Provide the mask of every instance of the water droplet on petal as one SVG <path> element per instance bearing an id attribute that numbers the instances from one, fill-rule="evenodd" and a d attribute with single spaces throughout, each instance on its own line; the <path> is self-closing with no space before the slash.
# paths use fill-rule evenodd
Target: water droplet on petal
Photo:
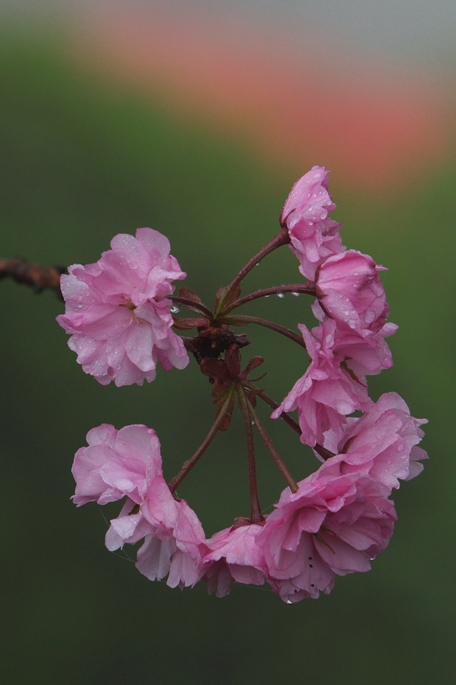
<path id="1" fill-rule="evenodd" d="M 287 602 L 285 602 L 289 605 L 290 605 L 292 604 L 291 600 L 287 600 Z"/>
<path id="2" fill-rule="evenodd" d="M 281 292 L 279 292 L 278 294 L 277 292 L 277 297 L 281 299 L 283 299 L 285 297 L 285 293 Z"/>
<path id="3" fill-rule="evenodd" d="M 270 295 L 265 295 L 265 299 L 266 298 L 270 297 Z"/>
<path id="4" fill-rule="evenodd" d="M 292 291 L 291 294 L 292 296 L 297 297 L 301 294 L 298 292 Z"/>
<path id="5" fill-rule="evenodd" d="M 175 314 L 179 313 L 181 308 L 180 305 L 176 304 L 172 304 L 170 308 L 170 312 L 173 314 Z"/>
<path id="6" fill-rule="evenodd" d="M 254 265 L 258 267 L 259 265 L 260 267 L 260 262 L 258 262 Z"/>

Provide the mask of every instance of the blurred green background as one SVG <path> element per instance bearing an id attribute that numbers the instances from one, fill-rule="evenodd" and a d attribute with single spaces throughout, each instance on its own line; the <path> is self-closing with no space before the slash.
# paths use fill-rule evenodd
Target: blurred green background
<path id="1" fill-rule="evenodd" d="M 406 399 L 414 416 L 429 418 L 424 444 L 431 458 L 418 480 L 404 484 L 395 497 L 399 518 L 391 544 L 369 572 L 337 579 L 333 594 L 287 607 L 269 589 L 236 586 L 223 601 L 207 594 L 204 584 L 183 592 L 144 579 L 133 566 L 134 550 L 112 555 L 102 545 L 108 519 L 119 511 L 119 505 L 74 507 L 69 499 L 74 490 L 70 469 L 74 452 L 85 443 L 85 432 L 100 423 L 144 423 L 158 430 L 168 479 L 172 477 L 204 438 L 213 420 L 209 386 L 193 362 L 184 372 L 159 372 L 156 382 L 143 387 L 102 387 L 80 370 L 66 344 L 67 337 L 54 320 L 64 307 L 50 292 L 39 296 L 11 282 L 1 281 L 0 410 L 1 498 L 4 522 L 1 528 L 2 682 L 22 684 L 178 683 L 247 685 L 251 682 L 413 684 L 448 684 L 455 667 L 455 537 L 453 431 L 454 403 L 456 154 L 413 185 L 381 194 L 361 193 L 333 175 L 331 185 L 345 245 L 368 253 L 390 269 L 384 277 L 392 318 L 401 328 L 391 342 L 396 366 L 370 382 L 373 397 L 394 389 Z M 262 163 L 250 153 L 247 140 L 171 119 L 158 101 L 81 73 L 67 59 L 57 28 L 44 34 L 4 25 L 0 33 L 1 257 L 23 256 L 46 265 L 95 262 L 114 234 L 148 225 L 166 234 L 191 286 L 210 304 L 215 288 L 230 281 L 242 264 L 277 232 L 277 216 L 295 178 L 295 172 Z M 220 436 L 179 491 L 199 514 L 208 535 L 249 511 L 246 461 L 240 419 L 228 434 Z M 264 355 L 267 391 L 279 401 L 304 369 L 301 352 L 267 331 L 248 330 L 251 355 Z M 295 257 L 285 248 L 272 256 L 246 280 L 244 291 L 299 279 Z M 310 322 L 309 303 L 303 298 L 268 299 L 248 309 L 294 328 L 297 321 Z M 274 422 L 270 431 L 298 479 L 315 468 L 315 461 L 286 426 Z M 275 501 L 284 485 L 266 453 L 259 449 L 260 495 L 265 509 Z M 326 161 L 303 159 L 303 172 Z"/>

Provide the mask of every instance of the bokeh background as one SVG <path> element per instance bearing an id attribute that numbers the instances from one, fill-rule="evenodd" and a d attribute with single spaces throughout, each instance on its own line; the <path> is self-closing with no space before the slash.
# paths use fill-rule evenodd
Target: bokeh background
<path id="1" fill-rule="evenodd" d="M 393 321 L 401 326 L 391 343 L 396 365 L 369 383 L 373 397 L 394 389 L 406 399 L 414 416 L 429 418 L 424 445 L 431 457 L 419 479 L 403 485 L 395 497 L 399 518 L 391 544 L 369 572 L 338 579 L 333 594 L 287 607 L 268 589 L 237 586 L 223 601 L 207 595 L 205 585 L 181 592 L 147 580 L 134 569 L 134 550 L 112 555 L 102 546 L 108 518 L 117 515 L 118 505 L 73 507 L 70 465 L 88 430 L 100 423 L 145 423 L 159 431 L 167 476 L 171 478 L 204 438 L 213 419 L 209 388 L 194 363 L 182 372 L 161 373 L 148 387 L 102 387 L 80 370 L 55 319 L 63 306 L 50 292 L 39 295 L 6 280 L 1 283 L 0 390 L 2 640 L 1 669 L 3 683 L 87 685 L 137 683 L 234 684 L 285 682 L 447 685 L 455 668 L 455 576 L 454 437 L 456 196 L 455 81 L 456 6 L 450 0 L 363 2 L 175 0 L 148 2 L 32 2 L 5 0 L 0 11 L 0 252 L 2 257 L 23 256 L 46 265 L 96 262 L 114 234 L 149 225 L 169 236 L 174 254 L 188 275 L 186 284 L 211 303 L 215 288 L 230 281 L 242 264 L 277 232 L 277 217 L 293 182 L 316 163 L 332 170 L 331 186 L 345 245 L 368 253 L 391 270 L 383 275 Z M 210 534 L 250 511 L 241 420 L 228 434 L 220 436 L 178 492 L 190 501 Z M 266 357 L 264 386 L 279 401 L 303 370 L 300 352 L 268 331 L 248 330 L 252 353 Z M 249 276 L 243 291 L 297 279 L 296 258 L 283 248 Z M 293 327 L 300 321 L 310 322 L 308 301 L 291 297 L 267 299 L 248 310 Z M 273 424 L 270 431 L 298 479 L 315 468 L 314 460 L 285 426 Z M 261 501 L 268 510 L 284 487 L 267 454 L 259 450 Z"/>

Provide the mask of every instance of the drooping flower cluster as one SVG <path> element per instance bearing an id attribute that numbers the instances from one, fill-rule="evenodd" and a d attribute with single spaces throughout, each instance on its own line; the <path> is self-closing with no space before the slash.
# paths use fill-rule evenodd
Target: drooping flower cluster
<path id="1" fill-rule="evenodd" d="M 73 501 L 77 506 L 92 501 L 103 504 L 127 498 L 119 516 L 112 521 L 106 536 L 106 546 L 111 551 L 121 548 L 126 543 L 133 544 L 144 538 L 144 543 L 138 553 L 137 568 L 151 580 L 164 578 L 169 572 L 168 584 L 173 587 L 191 585 L 197 580 L 196 569 L 202 558 L 202 551 L 206 549 L 204 532 L 196 515 L 184 500 L 175 500 L 163 477 L 160 444 L 155 431 L 143 425 L 129 425 L 118 431 L 111 425 L 105 424 L 91 430 L 87 435 L 88 447 L 82 448 L 76 453 L 72 471 L 77 484 Z"/>
<path id="2" fill-rule="evenodd" d="M 419 446 L 424 420 L 413 419 L 405 402 L 394 391 L 383 395 L 375 404 L 368 394 L 367 378 L 393 365 L 386 339 L 398 328 L 387 321 L 389 309 L 379 274 L 383 269 L 370 256 L 342 246 L 338 224 L 327 216 L 335 208 L 328 190 L 328 172 L 316 166 L 295 184 L 280 215 L 281 233 L 247 263 L 229 286 L 219 289 L 213 313 L 189 288 L 174 296 L 171 281 L 186 276 L 170 253 L 168 239 L 152 229 L 138 229 L 136 236 L 117 236 L 97 264 L 70 267 L 70 275 L 61 279 L 68 312 L 57 320 L 72 336 L 69 343 L 86 372 L 105 385 L 114 379 L 117 386 L 153 380 L 158 361 L 167 369 L 188 364 L 187 350 L 192 352 L 204 376 L 210 378 L 217 419 L 202 445 L 168 484 L 164 481 L 159 441 L 155 431 L 139 424 L 118 430 L 105 424 L 88 432 L 88 445 L 77 452 L 72 470 L 77 484 L 73 500 L 78 506 L 92 501 L 102 504 L 126 498 L 119 516 L 112 520 L 105 540 L 109 551 L 142 541 L 135 566 L 150 580 L 167 578 L 168 586 L 184 588 L 203 580 L 220 598 L 229 593 L 233 582 L 260 586 L 266 582 L 287 604 L 332 591 L 335 576 L 370 569 L 370 563 L 389 543 L 396 515 L 390 496 L 401 480 L 409 480 L 420 473 L 426 453 Z M 188 503 L 173 494 L 219 431 L 229 428 L 236 396 L 245 422 L 252 516 L 235 519 L 234 524 L 207 539 L 200 522 Z M 279 406 L 247 376 L 264 361 L 254 356 L 242 372 L 240 349 L 250 344 L 244 335 L 232 333 L 230 326 L 258 323 L 290 338 L 306 349 L 311 363 Z M 316 296 L 312 309 L 319 323 L 312 330 L 298 323 L 302 337 L 268 320 L 232 313 L 237 307 L 273 292 L 282 296 L 291 290 Z M 260 399 L 273 408 L 272 418 L 283 418 L 322 463 L 312 475 L 297 483 L 275 448 L 254 408 Z M 287 243 L 300 261 L 299 271 L 312 282 L 270 288 L 240 298 L 240 283 L 254 265 L 275 249 Z M 288 484 L 271 514 L 261 512 L 257 489 L 252 425 L 257 429 Z M 198 315 L 193 318 L 172 318 L 172 300 L 182 303 Z M 183 340 L 172 328 L 180 330 L 198 329 L 195 337 Z M 288 415 L 297 409 L 298 424 Z"/>

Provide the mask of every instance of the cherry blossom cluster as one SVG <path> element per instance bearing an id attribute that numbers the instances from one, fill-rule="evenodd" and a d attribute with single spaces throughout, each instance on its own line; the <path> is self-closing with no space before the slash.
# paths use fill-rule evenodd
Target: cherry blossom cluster
<path id="1" fill-rule="evenodd" d="M 393 365 L 386 339 L 398 328 L 387 320 L 389 310 L 379 273 L 384 269 L 369 256 L 342 246 L 339 224 L 328 216 L 335 207 L 328 189 L 328 171 L 316 166 L 295 184 L 280 215 L 280 232 L 244 266 L 229 285 L 218 289 L 212 310 L 191 290 L 182 286 L 175 295 L 173 281 L 185 278 L 165 236 L 147 227 L 136 230 L 136 237 L 118 234 L 96 264 L 71 266 L 60 282 L 67 312 L 57 320 L 70 336 L 69 345 L 83 369 L 104 385 L 114 381 L 117 386 L 154 381 L 157 367 L 184 369 L 192 355 L 204 376 L 210 380 L 216 418 L 205 440 L 170 483 L 164 479 L 159 439 L 154 430 L 143 425 L 131 425 L 118 430 L 105 423 L 87 434 L 88 446 L 77 451 L 72 470 L 76 483 L 74 503 L 125 501 L 118 517 L 111 521 L 105 544 L 110 551 L 141 542 L 135 566 L 150 580 L 165 580 L 170 587 L 192 587 L 201 579 L 220 597 L 229 593 L 233 582 L 256 585 L 267 583 L 287 604 L 332 591 L 336 575 L 369 570 L 371 561 L 389 544 L 396 517 L 391 491 L 420 473 L 426 454 L 418 445 L 423 435 L 420 425 L 427 421 L 413 418 L 405 402 L 394 391 L 381 396 L 376 403 L 369 397 L 367 378 Z M 208 539 L 194 510 L 175 493 L 218 433 L 229 428 L 237 401 L 245 426 L 250 495 L 250 517 L 238 517 L 226 528 Z M 310 362 L 280 405 L 248 377 L 264 360 L 253 356 L 242 369 L 241 350 L 250 344 L 246 336 L 231 329 L 254 324 L 269 328 L 299 345 Z M 308 294 L 313 298 L 312 309 L 318 323 L 312 330 L 298 323 L 299 334 L 267 319 L 237 313 L 238 308 L 259 298 L 288 292 Z M 283 419 L 317 458 L 317 471 L 297 483 L 269 436 L 255 408 L 260 400 L 272 409 L 272 419 Z M 273 251 L 288 244 L 299 261 L 299 271 L 306 280 L 264 289 L 242 296 L 240 285 L 252 268 Z M 254 429 L 259 434 L 287 484 L 271 514 L 262 512 L 257 486 Z M 176 316 L 183 305 L 190 310 L 190 317 Z M 181 332 L 197 330 L 191 338 Z M 289 414 L 297 411 L 297 421 Z"/>

